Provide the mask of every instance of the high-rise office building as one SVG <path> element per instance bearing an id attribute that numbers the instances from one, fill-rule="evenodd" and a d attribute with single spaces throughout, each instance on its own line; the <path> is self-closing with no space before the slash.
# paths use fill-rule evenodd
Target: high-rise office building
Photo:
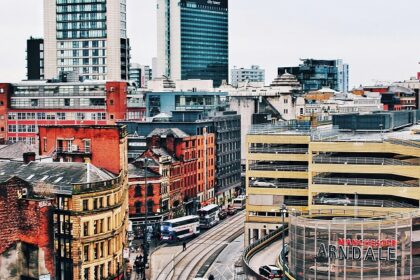
<path id="1" fill-rule="evenodd" d="M 285 73 L 286 71 L 291 74 L 295 75 L 302 85 L 304 92 L 315 91 L 320 89 L 323 87 L 328 87 L 337 91 L 344 92 L 348 92 L 349 67 L 348 64 L 344 64 L 341 59 L 333 60 L 302 59 L 302 63 L 298 66 L 294 67 L 278 67 L 278 74 L 280 75 Z"/>
<path id="2" fill-rule="evenodd" d="M 126 32 L 126 0 L 85 0 L 81 1 L 69 0 L 44 0 L 45 78 L 50 79 L 59 75 L 59 72 L 76 71 L 85 79 L 114 80 L 128 79 L 129 55 L 129 42 Z"/>
<path id="3" fill-rule="evenodd" d="M 26 48 L 27 56 L 27 80 L 40 80 L 44 79 L 44 40 L 41 38 L 36 38 L 30 37 L 27 41 L 27 50 Z"/>
<path id="4" fill-rule="evenodd" d="M 158 77 L 164 75 L 169 77 L 174 80 L 196 79 L 213 80 L 214 86 L 219 86 L 223 80 L 228 81 L 228 0 L 209 1 L 207 0 L 158 0 L 157 11 L 158 41 Z"/>

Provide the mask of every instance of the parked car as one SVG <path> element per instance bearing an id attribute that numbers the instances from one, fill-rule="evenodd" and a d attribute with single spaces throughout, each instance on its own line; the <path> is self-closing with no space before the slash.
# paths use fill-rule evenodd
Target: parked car
<path id="1" fill-rule="evenodd" d="M 281 270 L 277 267 L 273 265 L 264 265 L 266 266 L 261 266 L 259 269 L 259 274 L 270 279 L 279 280 L 283 278 L 283 274 Z"/>
<path id="2" fill-rule="evenodd" d="M 232 208 L 234 207 L 230 205 L 229 204 L 228 209 L 227 211 L 228 215 L 232 215 L 236 214 L 237 210 L 236 208 Z"/>
<path id="3" fill-rule="evenodd" d="M 339 205 L 347 205 L 351 204 L 351 200 L 347 197 L 322 197 L 321 196 L 320 201 L 322 204 Z"/>
<path id="4" fill-rule="evenodd" d="M 228 214 L 227 210 L 220 210 L 220 211 L 218 215 L 220 220 L 224 220 L 226 218 Z"/>
<path id="5" fill-rule="evenodd" d="M 260 187 L 276 187 L 276 185 L 274 183 L 270 182 L 261 181 L 255 180 L 256 181 L 251 181 L 250 184 L 251 186 Z"/>

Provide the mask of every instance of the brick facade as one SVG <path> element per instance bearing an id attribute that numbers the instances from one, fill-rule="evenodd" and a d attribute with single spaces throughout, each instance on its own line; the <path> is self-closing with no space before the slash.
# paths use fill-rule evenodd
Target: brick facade
<path id="1" fill-rule="evenodd" d="M 30 198 L 31 194 L 31 188 L 28 183 L 16 177 L 7 180 L 0 185 L 0 228 L 0 274 L 8 279 L 22 279 L 19 277 L 32 277 L 37 278 L 42 275 L 54 275 L 54 255 L 53 228 L 52 217 L 53 213 L 50 199 L 38 199 Z M 28 190 L 26 196 L 24 189 Z"/>

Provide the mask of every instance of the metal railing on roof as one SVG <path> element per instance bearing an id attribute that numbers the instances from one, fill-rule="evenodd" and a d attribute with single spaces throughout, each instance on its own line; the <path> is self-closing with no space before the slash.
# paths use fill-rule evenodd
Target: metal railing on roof
<path id="1" fill-rule="evenodd" d="M 330 197 L 327 203 L 326 201 L 321 198 L 314 198 L 313 201 L 314 204 L 330 205 L 345 206 L 358 206 L 377 207 L 400 208 L 418 208 L 418 206 L 407 203 L 389 200 L 364 199 L 357 199 L 357 201 L 354 199 L 339 199 L 335 202 Z"/>
<path id="2" fill-rule="evenodd" d="M 294 154 L 307 154 L 308 152 L 308 148 L 292 148 L 272 147 L 250 147 L 249 150 L 250 153 L 267 153 L 274 154 L 272 153 L 279 154 L 277 153 Z"/>
<path id="3" fill-rule="evenodd" d="M 73 193 L 78 194 L 76 193 L 91 192 L 96 192 L 101 190 L 113 188 L 120 184 L 123 179 L 122 175 L 121 173 L 118 177 L 108 180 L 95 182 L 85 183 L 80 183 L 72 184 L 73 188 Z"/>
<path id="4" fill-rule="evenodd" d="M 389 138 L 388 139 L 384 140 L 393 144 L 401 145 L 409 147 L 420 148 L 420 141 L 412 141 L 403 139 Z"/>
<path id="5" fill-rule="evenodd" d="M 315 184 L 339 185 L 354 185 L 367 186 L 390 187 L 419 187 L 419 184 L 412 184 L 399 181 L 395 180 L 385 179 L 379 179 L 357 178 L 334 178 L 318 177 L 318 176 L 313 178 L 312 183 Z"/>
<path id="6" fill-rule="evenodd" d="M 308 206 L 308 201 L 306 200 L 286 200 L 288 199 L 284 200 L 284 204 L 287 206 Z"/>
<path id="7" fill-rule="evenodd" d="M 307 172 L 308 170 L 308 166 L 304 165 L 286 165 L 266 164 L 252 164 L 249 166 L 249 170 L 254 170 L 273 171 L 298 171 Z"/>
<path id="8" fill-rule="evenodd" d="M 384 158 L 366 157 L 342 157 L 320 156 L 316 156 L 314 157 L 313 158 L 313 163 L 340 164 L 351 164 L 374 165 L 405 165 L 412 166 L 417 164 L 415 164 L 395 159 Z"/>

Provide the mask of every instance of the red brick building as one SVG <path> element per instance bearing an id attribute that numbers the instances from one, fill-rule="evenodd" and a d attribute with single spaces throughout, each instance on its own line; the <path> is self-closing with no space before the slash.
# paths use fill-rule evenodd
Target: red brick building
<path id="1" fill-rule="evenodd" d="M 129 215 L 134 229 L 144 222 L 145 212 L 147 209 L 148 219 L 148 223 L 158 223 L 168 218 L 169 202 L 169 196 L 168 177 L 160 174 L 159 171 L 159 163 L 154 161 L 149 161 L 147 169 L 143 161 L 138 160 L 130 164 L 128 168 L 129 176 Z"/>
<path id="2" fill-rule="evenodd" d="M 203 135 L 191 136 L 176 128 L 171 128 L 167 129 L 156 129 L 150 133 L 147 139 L 147 144 L 148 148 L 142 156 L 146 158 L 152 158 L 158 162 L 167 157 L 171 161 L 169 176 L 169 210 L 172 211 L 183 204 L 187 214 L 193 213 L 195 208 L 200 207 L 199 204 L 205 205 L 214 201 L 214 177 L 215 167 L 214 134 L 207 133 Z M 176 216 L 182 213 L 177 213 Z"/>
<path id="3" fill-rule="evenodd" d="M 41 125 L 110 125 L 122 120 L 144 120 L 145 108 L 141 95 L 137 94 L 136 89 L 125 82 L 89 81 L 81 82 L 51 83 L 43 81 L 26 81 L 15 84 L 0 83 L 0 140 L 13 142 L 22 141 L 32 144 L 36 143 L 37 128 Z"/>
<path id="4" fill-rule="evenodd" d="M 43 155 L 54 156 L 55 160 L 69 162 L 89 162 L 96 166 L 109 170 L 115 174 L 119 174 L 124 167 L 127 161 L 126 144 L 126 138 L 127 132 L 125 126 L 107 125 L 72 125 L 64 126 L 50 125 L 48 126 L 39 126 L 39 133 L 40 145 L 39 155 Z"/>
<path id="5" fill-rule="evenodd" d="M 54 276 L 54 253 L 52 208 L 51 199 L 33 196 L 31 184 L 17 177 L 2 176 L 0 184 L 0 276 L 1 279 L 37 279 L 41 276 Z"/>

